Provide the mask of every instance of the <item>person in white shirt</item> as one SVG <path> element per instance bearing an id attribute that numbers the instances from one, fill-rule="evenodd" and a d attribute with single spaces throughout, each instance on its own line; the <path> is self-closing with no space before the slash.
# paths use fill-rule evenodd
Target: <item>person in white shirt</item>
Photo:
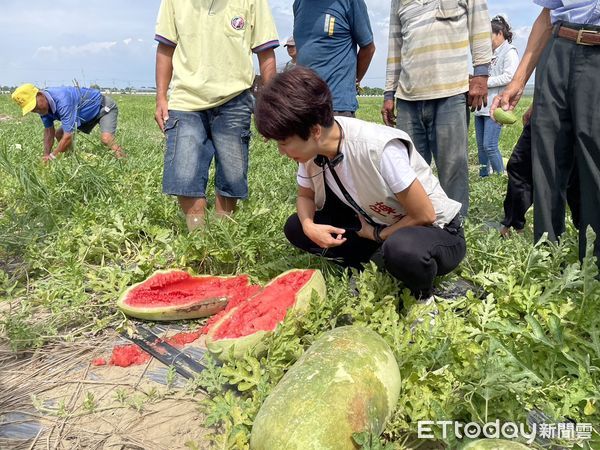
<path id="1" fill-rule="evenodd" d="M 329 258 L 342 265 L 359 269 L 371 259 L 407 286 L 418 300 L 431 301 L 435 277 L 453 271 L 465 256 L 466 248 L 460 213 L 461 204 L 448 198 L 428 165 L 415 148 L 407 134 L 397 129 L 352 118 L 333 116 L 332 97 L 326 83 L 312 70 L 299 66 L 293 70 L 278 74 L 259 94 L 255 111 L 256 128 L 265 138 L 277 141 L 280 153 L 299 162 L 298 179 L 297 213 L 288 218 L 284 232 L 289 241 L 300 249 Z"/>
<path id="2" fill-rule="evenodd" d="M 502 16 L 496 16 L 491 20 L 492 34 L 492 45 L 493 53 L 488 81 L 488 105 L 492 104 L 494 97 L 502 91 L 512 80 L 519 63 L 517 49 L 511 44 L 513 35 L 510 26 Z M 494 173 L 500 174 L 504 173 L 504 166 L 499 146 L 499 142 L 501 131 L 501 125 L 495 122 L 490 115 L 490 107 L 487 106 L 475 112 L 475 122 L 476 138 L 480 168 L 479 175 L 484 178 L 490 174 L 490 166 Z"/>

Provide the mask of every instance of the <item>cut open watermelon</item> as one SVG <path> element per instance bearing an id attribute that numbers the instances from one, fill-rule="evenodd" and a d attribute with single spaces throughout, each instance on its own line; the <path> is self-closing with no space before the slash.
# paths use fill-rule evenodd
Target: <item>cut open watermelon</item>
<path id="1" fill-rule="evenodd" d="M 234 358 L 241 357 L 249 348 L 258 346 L 267 334 L 275 330 L 278 324 L 282 322 L 289 310 L 303 311 L 307 309 L 313 291 L 324 300 L 326 292 L 325 282 L 319 270 L 290 270 L 275 278 L 260 291 L 227 312 L 220 318 L 207 328 L 206 345 L 209 351 L 221 359 L 228 359 L 232 353 Z"/>
<path id="2" fill-rule="evenodd" d="M 224 309 L 229 301 L 235 298 L 246 298 L 256 292 L 259 288 L 249 284 L 249 279 L 247 275 L 216 277 L 218 276 L 193 276 L 183 270 L 167 270 L 156 272 L 144 281 L 128 288 L 118 301 L 117 305 L 126 315 L 137 318 L 156 321 L 190 319 L 206 317 Z"/>

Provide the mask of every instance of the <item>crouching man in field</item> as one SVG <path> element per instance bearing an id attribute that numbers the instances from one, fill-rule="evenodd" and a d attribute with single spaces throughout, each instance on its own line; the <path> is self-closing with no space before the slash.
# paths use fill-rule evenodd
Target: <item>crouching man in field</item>
<path id="1" fill-rule="evenodd" d="M 455 269 L 465 256 L 466 248 L 460 213 L 461 204 L 448 198 L 431 170 L 406 133 L 397 129 L 346 117 L 333 117 L 331 94 L 325 82 L 311 69 L 298 67 L 294 70 L 277 75 L 259 94 L 255 114 L 256 129 L 266 138 L 276 140 L 281 154 L 298 162 L 297 181 L 298 185 L 297 212 L 288 219 L 284 231 L 289 241 L 302 250 L 332 259 L 344 266 L 358 268 L 372 259 L 407 286 L 418 300 L 428 305 L 433 303 L 433 283 L 436 276 L 446 274 Z"/>
<path id="2" fill-rule="evenodd" d="M 16 89 L 12 94 L 12 99 L 21 107 L 23 115 L 32 112 L 38 113 L 44 125 L 44 154 L 43 158 L 45 162 L 55 159 L 58 155 L 72 148 L 73 140 L 73 135 L 76 130 L 89 134 L 96 125 L 100 125 L 102 144 L 114 152 L 115 157 L 120 158 L 125 156 L 123 149 L 115 142 L 115 136 L 117 125 L 118 110 L 117 105 L 113 99 L 103 95 L 97 89 L 73 87 L 52 87 L 41 90 L 31 84 L 24 84 Z M 61 127 L 55 130 L 54 121 L 61 121 Z M 53 147 L 55 138 L 58 144 L 53 151 Z"/>
<path id="3" fill-rule="evenodd" d="M 202 227 L 207 204 L 206 193 L 210 166 L 214 156 L 215 164 L 216 215 L 229 216 L 235 209 L 238 200 L 248 197 L 248 165 L 251 117 L 254 106 L 254 98 L 250 89 L 255 78 L 253 53 L 257 55 L 262 82 L 267 83 L 276 71 L 274 50 L 279 44 L 276 29 L 267 0 L 241 0 L 237 2 L 197 2 L 162 0 L 157 20 L 155 39 L 158 43 L 156 58 L 156 84 L 157 90 L 155 120 L 166 136 L 166 150 L 164 160 L 163 193 L 177 196 L 189 231 Z"/>

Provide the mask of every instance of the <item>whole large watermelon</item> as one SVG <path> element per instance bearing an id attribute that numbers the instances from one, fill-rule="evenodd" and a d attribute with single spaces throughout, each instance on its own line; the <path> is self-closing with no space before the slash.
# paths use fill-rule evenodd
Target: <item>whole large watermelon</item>
<path id="1" fill-rule="evenodd" d="M 386 342 L 375 332 L 360 326 L 347 326 L 332 330 L 320 337 L 288 371 L 264 402 L 253 424 L 250 445 L 253 450 L 298 450 L 319 449 L 352 450 L 356 448 L 351 435 L 356 432 L 370 431 L 377 436 L 381 433 L 397 402 L 400 390 L 400 372 L 394 356 Z"/>

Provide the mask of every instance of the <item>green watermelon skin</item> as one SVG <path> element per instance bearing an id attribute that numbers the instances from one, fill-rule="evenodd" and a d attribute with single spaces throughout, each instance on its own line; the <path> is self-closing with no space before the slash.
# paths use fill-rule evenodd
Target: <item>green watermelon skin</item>
<path id="1" fill-rule="evenodd" d="M 378 436 L 383 430 L 398 400 L 400 389 L 400 374 L 398 365 L 389 346 L 376 332 L 360 326 L 348 326 L 335 329 L 321 336 L 288 371 L 264 402 L 253 424 L 250 446 L 254 450 L 273 450 L 277 449 L 296 450 L 353 450 L 357 448 L 352 438 L 352 433 L 369 431 Z"/>
<path id="2" fill-rule="evenodd" d="M 460 450 L 529 450 L 532 448 L 520 443 L 512 441 L 501 439 L 481 439 L 479 440 L 470 442 Z"/>
<path id="3" fill-rule="evenodd" d="M 505 125 L 511 125 L 517 122 L 517 116 L 511 111 L 505 111 L 499 107 L 494 111 L 494 120 L 500 124 Z"/>

